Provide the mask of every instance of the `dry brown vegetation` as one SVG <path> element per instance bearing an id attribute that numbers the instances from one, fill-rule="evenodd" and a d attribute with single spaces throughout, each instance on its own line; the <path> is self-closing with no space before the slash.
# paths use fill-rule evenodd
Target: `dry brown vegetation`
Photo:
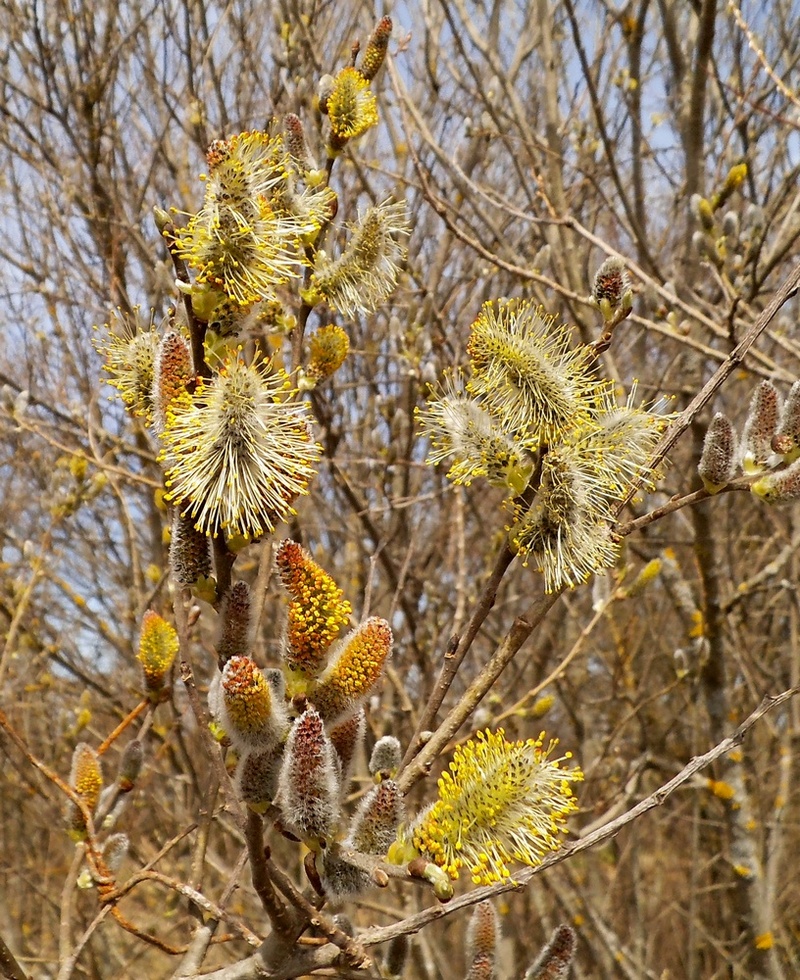
<path id="1" fill-rule="evenodd" d="M 377 83 L 382 122 L 336 164 L 341 217 L 392 193 L 407 200 L 414 227 L 402 283 L 379 313 L 346 323 L 353 351 L 339 373 L 312 395 L 325 460 L 290 529 L 345 590 L 359 621 L 365 608 L 393 624 L 396 651 L 385 684 L 369 706 L 368 746 L 388 732 L 416 750 L 419 728 L 434 730 L 464 703 L 469 717 L 444 730 L 430 777 L 408 769 L 409 807 L 430 799 L 449 744 L 491 724 L 524 738 L 546 727 L 585 769 L 574 841 L 626 812 L 732 733 L 763 699 L 800 685 L 797 509 L 729 491 L 650 520 L 645 515 L 700 486 L 696 466 L 711 411 L 722 410 L 740 427 L 755 383 L 769 377 L 784 395 L 798 375 L 797 302 L 789 289 L 744 358 L 731 354 L 787 282 L 795 284 L 800 253 L 800 101 L 792 89 L 800 55 L 797 5 L 667 1 L 539 0 L 485 4 L 439 0 L 397 8 L 390 58 Z M 291 976 L 307 975 L 315 950 L 327 976 L 380 977 L 386 944 L 365 946 L 371 962 L 361 970 L 340 964 L 320 930 L 310 931 L 282 970 L 258 974 L 251 958 L 272 927 L 249 874 L 245 833 L 221 786 L 178 670 L 169 700 L 146 717 L 144 772 L 117 824 L 132 844 L 118 877 L 121 926 L 93 888 L 76 888 L 83 852 L 65 833 L 65 795 L 31 760 L 66 779 L 77 741 L 99 745 L 142 697 L 136 650 L 141 616 L 148 607 L 173 616 L 157 445 L 102 386 L 92 327 L 138 304 L 162 314 L 175 299 L 172 265 L 152 220 L 152 206 L 196 207 L 207 142 L 296 111 L 313 134 L 323 124 L 313 107 L 318 78 L 347 62 L 352 39 L 366 36 L 379 12 L 355 2 L 181 0 L 138 4 L 2 1 L 0 10 L 0 190 L 3 278 L 0 433 L 3 510 L 0 619 L 5 640 L 0 661 L 0 945 L 15 955 L 21 977 Z M 581 588 L 542 600 L 541 575 L 503 557 L 507 518 L 493 489 L 454 486 L 429 465 L 413 419 L 431 381 L 464 360 L 467 331 L 483 300 L 505 296 L 533 297 L 592 342 L 603 325 L 588 297 L 594 269 L 610 254 L 624 256 L 635 286 L 634 308 L 601 358 L 604 373 L 649 398 L 671 394 L 680 413 L 722 366 L 708 402 L 693 405 L 654 490 L 621 511 L 624 551 L 618 566 Z M 758 720 L 743 740 L 618 834 L 526 879 L 527 887 L 497 896 L 503 934 L 498 975 L 519 978 L 559 922 L 578 930 L 575 978 L 783 978 L 800 974 L 800 890 L 793 862 L 800 842 L 797 751 L 800 701 L 787 699 Z M 284 632 L 285 602 L 272 571 L 273 540 L 263 540 L 239 554 L 234 573 L 251 585 L 259 603 L 255 659 L 275 664 Z M 469 898 L 412 934 L 405 977 L 448 980 L 466 975 L 461 939 Z M 438 905 L 428 889 L 395 881 L 345 909 L 359 930 L 416 931 L 415 912 Z M 497 587 L 495 601 L 432 718 L 422 716 L 452 637 L 460 635 Z M 185 659 L 202 694 L 215 672 L 216 611 L 199 600 Z M 748 174 L 704 234 L 690 200 L 719 194 L 732 167 L 743 160 Z M 511 634 L 519 650 L 477 705 L 467 689 Z M 275 871 L 304 888 L 300 849 L 266 828 Z M 663 559 L 661 574 L 635 597 L 624 591 L 650 559 Z M 139 718 L 103 755 L 109 780 Z"/>

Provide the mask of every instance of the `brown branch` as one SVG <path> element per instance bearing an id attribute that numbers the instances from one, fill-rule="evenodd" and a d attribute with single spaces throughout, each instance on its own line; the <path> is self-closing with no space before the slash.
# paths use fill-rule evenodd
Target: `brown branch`
<path id="1" fill-rule="evenodd" d="M 754 479 L 750 478 L 735 481 L 713 494 L 702 488 L 682 496 L 675 496 L 666 503 L 635 519 L 614 526 L 613 533 L 620 537 L 627 536 L 636 531 L 653 523 L 663 517 L 687 506 L 691 506 L 727 492 L 748 491 Z"/>
<path id="2" fill-rule="evenodd" d="M 0 975 L 9 980 L 27 980 L 27 976 L 0 935 Z"/>
<path id="3" fill-rule="evenodd" d="M 335 947 L 342 951 L 346 965 L 356 967 L 368 965 L 369 960 L 361 944 L 335 925 L 332 919 L 310 903 L 289 878 L 274 862 L 267 858 L 265 862 L 270 876 L 281 891 L 302 914 L 308 924 L 322 932 Z"/>
<path id="4" fill-rule="evenodd" d="M 106 738 L 96 750 L 98 756 L 102 756 L 113 743 L 136 718 L 153 703 L 146 699 L 138 704 Z"/>
<path id="5" fill-rule="evenodd" d="M 230 776 L 225 767 L 219 745 L 214 739 L 208 727 L 209 719 L 200 699 L 189 657 L 190 644 L 189 623 L 182 592 L 178 590 L 173 605 L 180 647 L 180 674 L 207 754 L 225 796 L 226 803 L 232 811 L 239 829 L 244 829 L 245 817 L 242 806 L 233 788 Z"/>
<path id="6" fill-rule="evenodd" d="M 66 796 L 78 807 L 84 820 L 88 837 L 87 848 L 93 846 L 89 843 L 94 840 L 95 833 L 92 813 L 82 797 L 59 776 L 44 763 L 39 760 L 27 747 L 24 741 L 10 723 L 5 713 L 0 708 L 0 726 L 20 750 L 28 761 L 59 789 Z"/>
<path id="7" fill-rule="evenodd" d="M 121 928 L 135 937 L 169 955 L 181 955 L 186 952 L 186 947 L 175 947 L 140 929 L 124 917 L 118 908 L 114 906 L 111 911 L 111 915 Z"/>
<path id="8" fill-rule="evenodd" d="M 605 158 L 614 184 L 640 253 L 645 259 L 651 272 L 655 267 L 655 263 L 649 250 L 645 232 L 633 207 L 632 207 L 617 165 L 618 154 L 615 140 L 610 136 L 606 127 L 602 101 L 598 92 L 582 39 L 584 33 L 579 23 L 572 0 L 564 0 L 574 44 L 581 66 L 581 72 L 588 91 L 597 130 L 605 150 Z"/>
<path id="9" fill-rule="evenodd" d="M 467 690 L 411 763 L 397 778 L 398 785 L 403 793 L 407 793 L 417 780 L 426 774 L 439 754 L 443 751 L 462 724 L 466 721 L 536 627 L 540 625 L 546 615 L 560 597 L 561 591 L 548 595 L 543 595 L 536 599 L 525 615 L 516 619 L 498 648 Z"/>
<path id="10" fill-rule="evenodd" d="M 669 452 L 703 409 L 712 399 L 730 375 L 743 361 L 745 356 L 775 316 L 787 301 L 796 294 L 800 285 L 800 264 L 798 264 L 780 287 L 772 301 L 760 315 L 755 322 L 684 411 L 679 414 L 670 425 L 657 446 L 648 464 L 648 470 L 657 469 Z M 619 513 L 638 491 L 642 481 L 638 481 L 620 504 L 617 511 Z"/>
<path id="11" fill-rule="evenodd" d="M 459 668 L 471 646 L 480 628 L 494 605 L 498 589 L 503 577 L 514 559 L 514 554 L 506 542 L 497 558 L 489 580 L 462 636 L 452 636 L 445 653 L 438 680 L 425 706 L 400 768 L 400 772 L 409 764 L 420 747 L 419 739 L 422 733 L 432 727 L 437 713 L 442 704 Z"/>
<path id="12" fill-rule="evenodd" d="M 134 887 L 143 882 L 151 881 L 161 884 L 185 897 L 199 908 L 216 919 L 227 922 L 237 935 L 253 946 L 259 946 L 262 940 L 233 915 L 195 889 L 159 872 L 151 870 L 144 870 L 131 876 L 124 884 L 124 895 L 131 891 Z M 116 897 L 122 896 L 120 891 Z"/>
<path id="13" fill-rule="evenodd" d="M 283 936 L 295 938 L 298 933 L 298 924 L 297 917 L 291 913 L 276 892 L 269 874 L 263 835 L 263 826 L 261 816 L 248 809 L 245 826 L 245 837 L 247 845 L 253 886 L 275 930 Z"/>

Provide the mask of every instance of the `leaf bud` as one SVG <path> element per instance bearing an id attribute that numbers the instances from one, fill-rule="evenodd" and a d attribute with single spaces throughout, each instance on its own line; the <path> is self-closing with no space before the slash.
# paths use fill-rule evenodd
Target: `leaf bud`
<path id="1" fill-rule="evenodd" d="M 716 413 L 711 422 L 706 434 L 698 470 L 707 491 L 713 494 L 718 492 L 732 479 L 736 447 L 734 430 L 730 421 L 723 413 Z"/>
<path id="2" fill-rule="evenodd" d="M 142 769 L 144 754 L 142 741 L 137 738 L 128 743 L 124 750 L 120 761 L 117 779 L 119 790 L 124 793 L 130 792 L 134 787 Z"/>
<path id="3" fill-rule="evenodd" d="M 309 707 L 294 723 L 285 746 L 276 801 L 280 807 L 285 828 L 308 842 L 317 842 L 329 839 L 335 831 L 339 816 L 339 802 L 340 790 L 336 755 L 319 714 L 313 707 Z"/>
<path id="4" fill-rule="evenodd" d="M 571 964 L 576 950 L 577 938 L 574 930 L 565 923 L 557 927 L 549 941 L 526 973 L 524 980 L 567 980 Z"/>
<path id="5" fill-rule="evenodd" d="M 164 209 L 157 205 L 153 207 L 153 214 L 156 227 L 160 235 L 168 234 L 172 223 L 171 215 Z"/>
<path id="6" fill-rule="evenodd" d="M 766 468 L 768 459 L 772 453 L 772 441 L 778 423 L 779 405 L 778 393 L 773 383 L 765 379 L 756 388 L 752 396 L 749 410 L 743 430 L 741 444 L 742 467 L 746 474 L 757 474 Z"/>

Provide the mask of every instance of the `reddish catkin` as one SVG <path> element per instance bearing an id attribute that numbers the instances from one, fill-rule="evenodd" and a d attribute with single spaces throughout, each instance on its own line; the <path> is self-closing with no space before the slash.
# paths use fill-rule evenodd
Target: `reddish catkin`
<path id="1" fill-rule="evenodd" d="M 284 750 L 284 759 L 280 774 L 277 801 L 281 810 L 283 827 L 309 842 L 328 839 L 334 832 L 338 821 L 340 806 L 339 801 L 340 791 L 336 755 L 319 714 L 313 707 L 309 707 L 294 723 Z"/>

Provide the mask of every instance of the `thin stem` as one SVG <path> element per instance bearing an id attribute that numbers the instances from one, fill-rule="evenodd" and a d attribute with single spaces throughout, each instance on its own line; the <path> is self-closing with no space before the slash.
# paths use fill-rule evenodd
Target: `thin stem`
<path id="1" fill-rule="evenodd" d="M 696 504 L 728 492 L 749 491 L 753 478 L 738 480 L 721 489 L 718 493 L 712 494 L 703 488 L 685 495 L 673 497 L 670 501 L 637 518 L 614 527 L 614 534 L 620 537 L 627 536 L 684 507 Z"/>
<path id="2" fill-rule="evenodd" d="M 526 614 L 516 619 L 495 653 L 409 766 L 398 776 L 397 781 L 402 792 L 407 793 L 411 786 L 428 772 L 434 761 L 445 748 L 461 726 L 469 717 L 528 638 L 560 597 L 561 591 L 548 595 L 543 595 L 535 600 Z"/>
<path id="3" fill-rule="evenodd" d="M 513 561 L 515 555 L 506 543 L 497 558 L 488 582 L 464 632 L 460 637 L 455 635 L 451 638 L 445 653 L 439 677 L 420 718 L 400 768 L 401 772 L 407 766 L 420 747 L 419 742 L 421 734 L 433 725 L 436 715 L 443 702 L 460 666 L 485 620 L 495 603 L 498 589 L 503 577 Z"/>
<path id="4" fill-rule="evenodd" d="M 735 369 L 743 362 L 745 356 L 785 303 L 796 294 L 800 285 L 800 264 L 798 264 L 780 287 L 772 301 L 759 316 L 736 347 L 732 350 L 716 371 L 683 412 L 676 417 L 662 437 L 648 463 L 648 471 L 656 469 L 694 420 L 715 395 Z M 640 480 L 631 488 L 626 497 L 619 505 L 618 512 L 635 496 L 642 481 Z"/>
<path id="5" fill-rule="evenodd" d="M 98 756 L 102 756 L 114 742 L 136 718 L 146 710 L 152 703 L 146 699 L 139 703 L 107 737 L 96 750 Z"/>

